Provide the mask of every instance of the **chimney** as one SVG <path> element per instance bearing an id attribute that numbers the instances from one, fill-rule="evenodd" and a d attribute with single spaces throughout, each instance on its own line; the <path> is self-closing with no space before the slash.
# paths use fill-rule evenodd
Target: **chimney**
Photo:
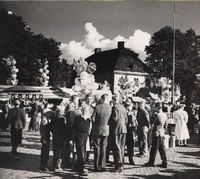
<path id="1" fill-rule="evenodd" d="M 118 44 L 118 49 L 123 49 L 124 47 L 124 41 L 119 41 Z"/>
<path id="2" fill-rule="evenodd" d="M 96 54 L 100 52 L 101 52 L 101 48 L 95 48 L 94 53 Z"/>

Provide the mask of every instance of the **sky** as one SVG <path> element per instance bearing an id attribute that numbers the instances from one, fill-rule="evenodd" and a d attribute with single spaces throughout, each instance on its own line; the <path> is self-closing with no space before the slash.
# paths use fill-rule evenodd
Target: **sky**
<path id="1" fill-rule="evenodd" d="M 173 14 L 174 2 L 159 1 L 129 1 L 113 2 L 93 1 L 95 2 L 71 1 L 47 1 L 43 2 L 39 1 L 28 2 L 18 1 L 2 1 L 0 4 L 0 8 L 5 8 L 19 16 L 22 16 L 24 21 L 30 26 L 32 31 L 37 34 L 41 33 L 49 38 L 53 38 L 61 43 L 60 47 L 63 53 L 62 57 L 68 59 L 69 63 L 74 59 L 84 58 L 90 55 L 94 52 L 94 48 L 102 48 L 102 50 L 106 50 L 116 48 L 118 41 L 125 41 L 125 46 L 133 50 L 138 53 L 140 58 L 144 61 L 146 54 L 144 50 L 146 45 L 148 45 L 152 35 L 166 25 L 173 26 Z M 184 32 L 192 27 L 198 36 L 200 33 L 200 1 L 184 2 L 175 2 L 176 10 L 176 28 L 177 28 Z"/>

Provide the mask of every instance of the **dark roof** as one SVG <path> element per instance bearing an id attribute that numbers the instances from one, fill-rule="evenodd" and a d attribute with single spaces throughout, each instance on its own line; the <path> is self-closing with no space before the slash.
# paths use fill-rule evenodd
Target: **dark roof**
<path id="1" fill-rule="evenodd" d="M 150 72 L 150 68 L 145 64 L 138 58 L 138 54 L 131 50 L 127 48 L 116 48 L 116 49 L 99 52 L 90 56 L 87 58 L 86 59 L 87 62 L 94 62 L 97 66 L 97 71 L 99 72 L 103 71 L 118 70 L 124 71 L 139 72 Z"/>
<path id="2" fill-rule="evenodd" d="M 42 92 L 38 89 L 36 89 L 30 86 L 13 86 L 9 88 L 8 88 L 2 91 L 5 92 Z"/>

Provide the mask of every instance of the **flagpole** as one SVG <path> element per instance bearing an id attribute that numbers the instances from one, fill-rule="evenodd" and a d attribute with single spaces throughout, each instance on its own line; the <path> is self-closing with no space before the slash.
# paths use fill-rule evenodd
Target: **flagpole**
<path id="1" fill-rule="evenodd" d="M 175 84 L 175 48 L 176 50 L 175 41 L 175 30 L 176 26 L 175 25 L 176 23 L 175 19 L 176 21 L 175 16 L 176 16 L 175 9 L 176 11 L 175 7 L 175 3 L 174 2 L 174 6 L 173 19 L 173 62 L 172 77 L 172 105 L 174 105 L 174 98 Z"/>

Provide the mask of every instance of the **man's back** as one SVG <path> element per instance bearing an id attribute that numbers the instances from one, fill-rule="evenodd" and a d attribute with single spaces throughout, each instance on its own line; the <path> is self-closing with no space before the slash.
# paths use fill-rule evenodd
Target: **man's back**
<path id="1" fill-rule="evenodd" d="M 23 129 L 25 126 L 26 121 L 25 116 L 25 114 L 22 108 L 21 110 L 19 107 L 15 107 L 9 110 L 8 119 L 11 124 L 11 128 L 19 129 Z"/>
<path id="2" fill-rule="evenodd" d="M 153 130 L 153 134 L 157 136 L 157 137 L 161 136 L 160 137 L 164 136 L 165 131 L 164 126 L 166 124 L 167 120 L 167 114 L 163 112 L 158 112 L 155 116 L 154 126 Z"/>
<path id="3" fill-rule="evenodd" d="M 112 114 L 110 121 L 110 128 L 112 133 L 116 134 L 127 133 L 127 130 L 126 125 L 128 121 L 127 112 L 127 111 L 123 105 L 119 104 L 115 104 L 113 107 Z"/>
<path id="4" fill-rule="evenodd" d="M 92 116 L 92 120 L 94 121 L 93 125 L 92 134 L 95 135 L 103 135 L 107 136 L 109 134 L 108 125 L 108 121 L 111 115 L 111 106 L 109 104 L 103 103 L 101 104 L 96 106 L 95 110 Z"/>
<path id="5" fill-rule="evenodd" d="M 145 126 L 149 127 L 150 120 L 149 117 L 149 112 L 148 114 L 147 110 L 141 108 L 141 110 L 140 108 L 137 115 L 138 127 L 141 126 Z"/>

